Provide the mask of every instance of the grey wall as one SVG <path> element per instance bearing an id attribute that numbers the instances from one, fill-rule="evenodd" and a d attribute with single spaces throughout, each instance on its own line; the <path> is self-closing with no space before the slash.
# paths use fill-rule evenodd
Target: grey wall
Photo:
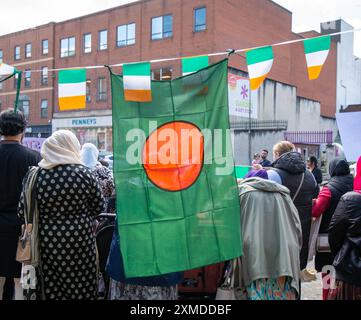
<path id="1" fill-rule="evenodd" d="M 273 127 L 261 130 L 256 129 L 252 131 L 251 140 L 251 150 L 249 150 L 249 133 L 243 124 L 249 120 L 247 118 L 235 117 L 231 117 L 231 125 L 234 132 L 234 148 L 235 160 L 237 165 L 249 165 L 249 153 L 253 154 L 265 148 L 272 151 L 273 145 L 280 141 L 284 140 L 284 135 L 285 131 L 321 131 L 332 130 L 335 138 L 337 134 L 336 120 L 322 117 L 320 113 L 320 104 L 319 102 L 303 98 L 297 96 L 297 88 L 292 86 L 270 80 L 266 80 L 262 86 L 258 91 L 253 93 L 257 95 L 258 120 L 267 121 L 287 121 L 286 129 L 281 127 L 279 123 L 275 122 Z"/>

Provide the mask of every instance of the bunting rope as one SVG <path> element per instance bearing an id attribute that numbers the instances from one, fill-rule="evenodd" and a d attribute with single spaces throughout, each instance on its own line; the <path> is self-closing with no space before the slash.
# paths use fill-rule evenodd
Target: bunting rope
<path id="1" fill-rule="evenodd" d="M 325 34 L 315 37 L 298 39 L 281 42 L 269 45 L 265 45 L 247 48 L 234 50 L 235 49 L 229 49 L 228 51 L 215 53 L 205 54 L 203 56 L 213 57 L 218 56 L 225 55 L 229 55 L 234 53 L 238 54 L 241 53 L 245 53 L 252 50 L 264 48 L 269 47 L 273 47 L 280 46 L 302 42 L 312 39 L 316 39 L 321 38 L 327 36 L 333 37 L 334 36 L 346 34 L 351 33 L 355 33 L 361 31 L 361 27 L 357 29 L 355 29 L 344 31 L 329 34 Z M 122 63 L 111 65 L 109 67 L 113 68 L 114 67 L 121 67 L 125 64 L 131 63 L 150 62 L 151 64 L 155 63 L 159 63 L 173 61 L 178 61 L 183 59 L 183 57 L 172 57 L 174 58 L 154 59 L 156 60 L 134 62 Z M 69 70 L 80 69 L 80 68 L 89 70 L 94 69 L 107 68 L 109 66 L 102 65 L 96 66 L 83 66 L 67 68 L 49 69 L 48 72 L 56 72 L 64 70 Z M 43 70 L 28 70 L 32 73 L 37 72 L 43 72 Z M 196 56 L 202 56 L 201 54 Z"/>

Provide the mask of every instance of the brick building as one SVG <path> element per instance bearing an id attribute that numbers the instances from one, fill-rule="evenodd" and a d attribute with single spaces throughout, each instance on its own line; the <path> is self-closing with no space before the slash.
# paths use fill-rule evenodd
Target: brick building
<path id="1" fill-rule="evenodd" d="M 19 98 L 20 104 L 20 108 L 25 114 L 30 124 L 27 130 L 27 136 L 46 137 L 51 133 L 52 106 L 54 105 L 54 88 L 55 84 L 54 79 L 47 70 L 55 68 L 55 62 L 53 42 L 55 27 L 54 22 L 49 24 L 26 30 L 2 36 L 0 36 L 0 59 L 22 71 L 23 71 L 22 89 Z M 16 93 L 15 81 L 8 80 L 2 83 L 0 87 L 0 103 L 1 109 L 12 107 L 14 104 Z M 41 72 L 32 72 L 32 70 L 41 70 Z"/>
<path id="2" fill-rule="evenodd" d="M 45 66 L 59 68 L 112 64 L 175 57 L 182 57 L 224 51 L 229 48 L 244 48 L 303 38 L 310 35 L 317 35 L 316 32 L 298 34 L 292 33 L 292 13 L 270 0 L 143 0 L 137 2 L 81 17 L 7 35 L 0 37 L 0 50 L 6 63 L 17 66 L 20 70 L 39 69 Z M 108 74 L 105 68 L 88 70 L 88 87 L 87 106 L 86 111 L 59 112 L 57 100 L 57 73 L 49 73 L 48 86 L 41 85 L 41 73 L 31 75 L 31 89 L 23 86 L 22 97 L 30 99 L 29 117 L 31 125 L 35 127 L 46 125 L 52 119 L 52 129 L 68 128 L 74 131 L 82 142 L 95 142 L 102 151 L 112 151 L 111 104 L 110 87 Z M 336 46 L 333 42 L 329 57 L 319 80 L 312 82 L 308 80 L 306 63 L 301 42 L 290 45 L 274 48 L 275 60 L 269 79 L 275 83 L 280 83 L 296 88 L 296 96 L 316 102 L 320 105 L 319 117 L 334 118 L 336 110 Z M 180 60 L 153 64 L 153 78 L 165 80 L 181 75 L 181 64 Z M 12 83 L 7 83 L 0 93 L 0 99 L 3 105 L 11 104 L 14 97 Z M 247 71 L 245 57 L 231 56 L 230 67 L 243 74 Z M 40 50 L 44 39 L 48 40 L 48 53 L 45 57 Z M 32 58 L 24 57 L 27 43 L 32 43 Z M 44 98 L 48 100 L 48 114 L 46 118 L 42 106 Z M 21 60 L 14 60 L 16 46 L 20 46 Z M 215 62 L 223 57 L 211 58 Z M 115 68 L 115 72 L 121 72 L 121 68 Z"/>

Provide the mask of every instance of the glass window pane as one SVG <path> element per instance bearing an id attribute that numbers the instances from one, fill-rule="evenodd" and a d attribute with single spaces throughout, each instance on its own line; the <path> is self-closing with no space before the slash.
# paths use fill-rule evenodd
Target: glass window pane
<path id="1" fill-rule="evenodd" d="M 20 102 L 19 109 L 24 115 L 27 120 L 29 119 L 29 113 L 30 101 L 28 100 L 24 100 Z"/>
<path id="2" fill-rule="evenodd" d="M 70 39 L 69 37 L 69 54 L 67 55 L 71 56 L 75 55 L 75 37 L 71 37 Z"/>
<path id="3" fill-rule="evenodd" d="M 118 26 L 117 31 L 117 45 L 118 47 L 127 45 L 126 44 L 126 38 L 127 34 L 126 29 L 127 31 L 127 26 L 125 25 L 121 25 L 123 26 Z"/>
<path id="4" fill-rule="evenodd" d="M 3 52 L 4 51 L 0 50 L 0 64 L 3 60 Z"/>
<path id="5" fill-rule="evenodd" d="M 43 40 L 42 43 L 42 54 L 44 55 L 48 54 L 48 40 Z"/>
<path id="6" fill-rule="evenodd" d="M 41 118 L 47 118 L 48 116 L 48 100 L 42 100 L 41 103 Z"/>
<path id="7" fill-rule="evenodd" d="M 127 44 L 130 45 L 135 44 L 135 36 L 136 38 L 135 33 L 135 23 L 134 23 L 127 25 Z"/>
<path id="8" fill-rule="evenodd" d="M 83 42 L 83 47 L 84 53 L 90 53 L 92 50 L 91 38 L 91 34 L 86 34 L 85 33 Z"/>
<path id="9" fill-rule="evenodd" d="M 171 15 L 167 15 L 169 16 L 164 16 L 163 21 L 163 36 L 164 38 L 171 37 L 173 34 L 172 29 L 173 31 L 173 16 Z"/>
<path id="10" fill-rule="evenodd" d="M 107 30 L 104 30 L 99 32 L 99 50 L 106 50 L 107 48 Z"/>
<path id="11" fill-rule="evenodd" d="M 163 17 L 152 18 L 152 39 L 162 39 L 163 27 Z"/>
<path id="12" fill-rule="evenodd" d="M 14 56 L 15 60 L 19 60 L 21 57 L 21 53 L 20 55 L 21 49 L 20 51 L 20 46 L 16 46 L 15 49 L 15 55 L 14 53 L 15 57 Z"/>
<path id="13" fill-rule="evenodd" d="M 206 8 L 195 9 L 195 31 L 202 31 L 206 29 Z"/>
<path id="14" fill-rule="evenodd" d="M 48 83 L 48 67 L 43 67 L 42 70 L 41 78 L 41 82 L 43 85 L 47 85 Z"/>
<path id="15" fill-rule="evenodd" d="M 26 52 L 25 53 L 26 58 L 30 58 L 31 56 L 32 47 L 31 44 L 26 44 L 25 49 Z"/>
<path id="16" fill-rule="evenodd" d="M 62 39 L 61 42 L 61 57 L 67 57 L 68 55 L 68 43 L 69 43 L 68 39 Z"/>

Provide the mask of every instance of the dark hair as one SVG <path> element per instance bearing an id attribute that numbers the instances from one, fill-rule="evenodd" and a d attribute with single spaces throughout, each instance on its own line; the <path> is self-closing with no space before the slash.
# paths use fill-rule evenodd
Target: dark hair
<path id="1" fill-rule="evenodd" d="M 269 154 L 269 151 L 267 149 L 263 149 L 262 152 L 267 152 L 265 153 Z"/>
<path id="2" fill-rule="evenodd" d="M 318 161 L 316 157 L 315 156 L 311 156 L 309 159 L 309 162 L 313 164 L 317 167 L 318 165 Z"/>
<path id="3" fill-rule="evenodd" d="M 22 112 L 15 112 L 11 108 L 0 113 L 0 135 L 7 136 L 15 136 L 20 134 L 24 132 L 27 124 L 27 122 Z"/>

